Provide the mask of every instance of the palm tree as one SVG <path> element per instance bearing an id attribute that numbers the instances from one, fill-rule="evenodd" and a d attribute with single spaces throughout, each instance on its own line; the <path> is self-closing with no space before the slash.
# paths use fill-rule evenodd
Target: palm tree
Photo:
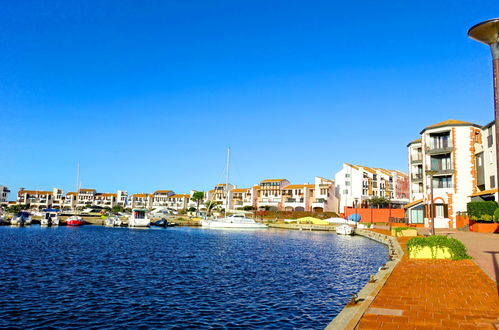
<path id="1" fill-rule="evenodd" d="M 197 203 L 196 212 L 196 216 L 200 215 L 199 214 L 199 207 L 200 203 L 204 198 L 204 192 L 200 191 L 195 191 L 197 192 L 194 192 L 190 199 L 193 201 Z"/>
<path id="2" fill-rule="evenodd" d="M 220 202 L 210 201 L 209 201 L 205 203 L 207 210 L 207 215 L 211 215 L 210 214 L 213 209 L 221 204 Z"/>

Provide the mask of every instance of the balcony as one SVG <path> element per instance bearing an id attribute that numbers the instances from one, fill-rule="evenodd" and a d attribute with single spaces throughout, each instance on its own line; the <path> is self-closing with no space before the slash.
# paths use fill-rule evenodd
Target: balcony
<path id="1" fill-rule="evenodd" d="M 451 153 L 453 148 L 451 143 L 442 143 L 444 144 L 436 145 L 429 145 L 427 148 L 427 153 L 432 155 L 437 154 L 442 154 Z"/>
<path id="2" fill-rule="evenodd" d="M 418 163 L 422 163 L 423 159 L 423 158 L 422 154 L 419 154 L 415 156 L 411 156 L 411 163 L 414 164 Z"/>
<path id="3" fill-rule="evenodd" d="M 421 173 L 415 173 L 411 175 L 411 179 L 414 181 L 421 181 L 423 177 L 423 174 Z"/>
<path id="4" fill-rule="evenodd" d="M 443 175 L 448 175 L 453 174 L 454 170 L 452 169 L 444 168 L 446 169 L 440 168 L 433 168 L 430 170 L 435 171 L 436 171 L 436 175 L 435 173 L 434 176 Z"/>
<path id="5" fill-rule="evenodd" d="M 327 202 L 328 201 L 323 198 L 318 198 L 316 199 L 315 199 L 314 203 L 326 204 Z"/>
<path id="6" fill-rule="evenodd" d="M 302 203 L 304 202 L 304 198 L 287 198 L 285 201 L 285 203 Z"/>

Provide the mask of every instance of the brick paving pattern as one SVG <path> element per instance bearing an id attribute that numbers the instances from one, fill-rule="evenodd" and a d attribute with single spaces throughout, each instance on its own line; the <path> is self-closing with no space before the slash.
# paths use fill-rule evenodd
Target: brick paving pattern
<path id="1" fill-rule="evenodd" d="M 390 277 L 358 324 L 356 329 L 495 329 L 499 329 L 499 288 L 472 260 L 453 261 L 447 260 L 409 260 L 406 255 L 396 267 Z M 400 238 L 399 240 L 405 252 L 405 244 L 409 238 Z"/>

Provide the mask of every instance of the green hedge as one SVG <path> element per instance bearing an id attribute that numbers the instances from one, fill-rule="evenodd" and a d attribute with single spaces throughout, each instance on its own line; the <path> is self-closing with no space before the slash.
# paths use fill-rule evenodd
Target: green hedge
<path id="1" fill-rule="evenodd" d="M 473 218 L 485 220 L 492 220 L 494 213 L 498 207 L 498 203 L 494 201 L 482 201 L 478 202 L 469 202 L 467 205 L 467 212 L 470 219 Z M 485 216 L 485 219 L 482 217 Z"/>
<path id="2" fill-rule="evenodd" d="M 410 239 L 407 243 L 407 247 L 408 251 L 425 247 L 436 248 L 448 248 L 451 255 L 452 260 L 472 259 L 467 253 L 466 248 L 461 241 L 453 238 L 448 238 L 447 236 L 435 235 L 436 236 L 421 237 L 417 237 Z"/>
<path id="3" fill-rule="evenodd" d="M 499 222 L 499 208 L 495 210 L 493 218 L 494 220 L 494 222 Z"/>

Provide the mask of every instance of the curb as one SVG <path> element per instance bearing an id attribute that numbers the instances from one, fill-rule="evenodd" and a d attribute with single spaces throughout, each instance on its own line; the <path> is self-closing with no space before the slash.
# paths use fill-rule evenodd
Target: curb
<path id="1" fill-rule="evenodd" d="M 329 330 L 336 329 L 354 329 L 357 325 L 359 321 L 374 300 L 381 289 L 384 285 L 396 266 L 404 255 L 404 253 L 396 238 L 367 230 L 357 229 L 356 234 L 382 243 L 388 246 L 391 259 L 387 261 L 373 277 L 374 281 L 373 283 L 368 283 L 358 292 L 356 300 L 356 304 L 352 306 L 345 306 L 341 312 L 329 323 L 325 329 Z"/>

